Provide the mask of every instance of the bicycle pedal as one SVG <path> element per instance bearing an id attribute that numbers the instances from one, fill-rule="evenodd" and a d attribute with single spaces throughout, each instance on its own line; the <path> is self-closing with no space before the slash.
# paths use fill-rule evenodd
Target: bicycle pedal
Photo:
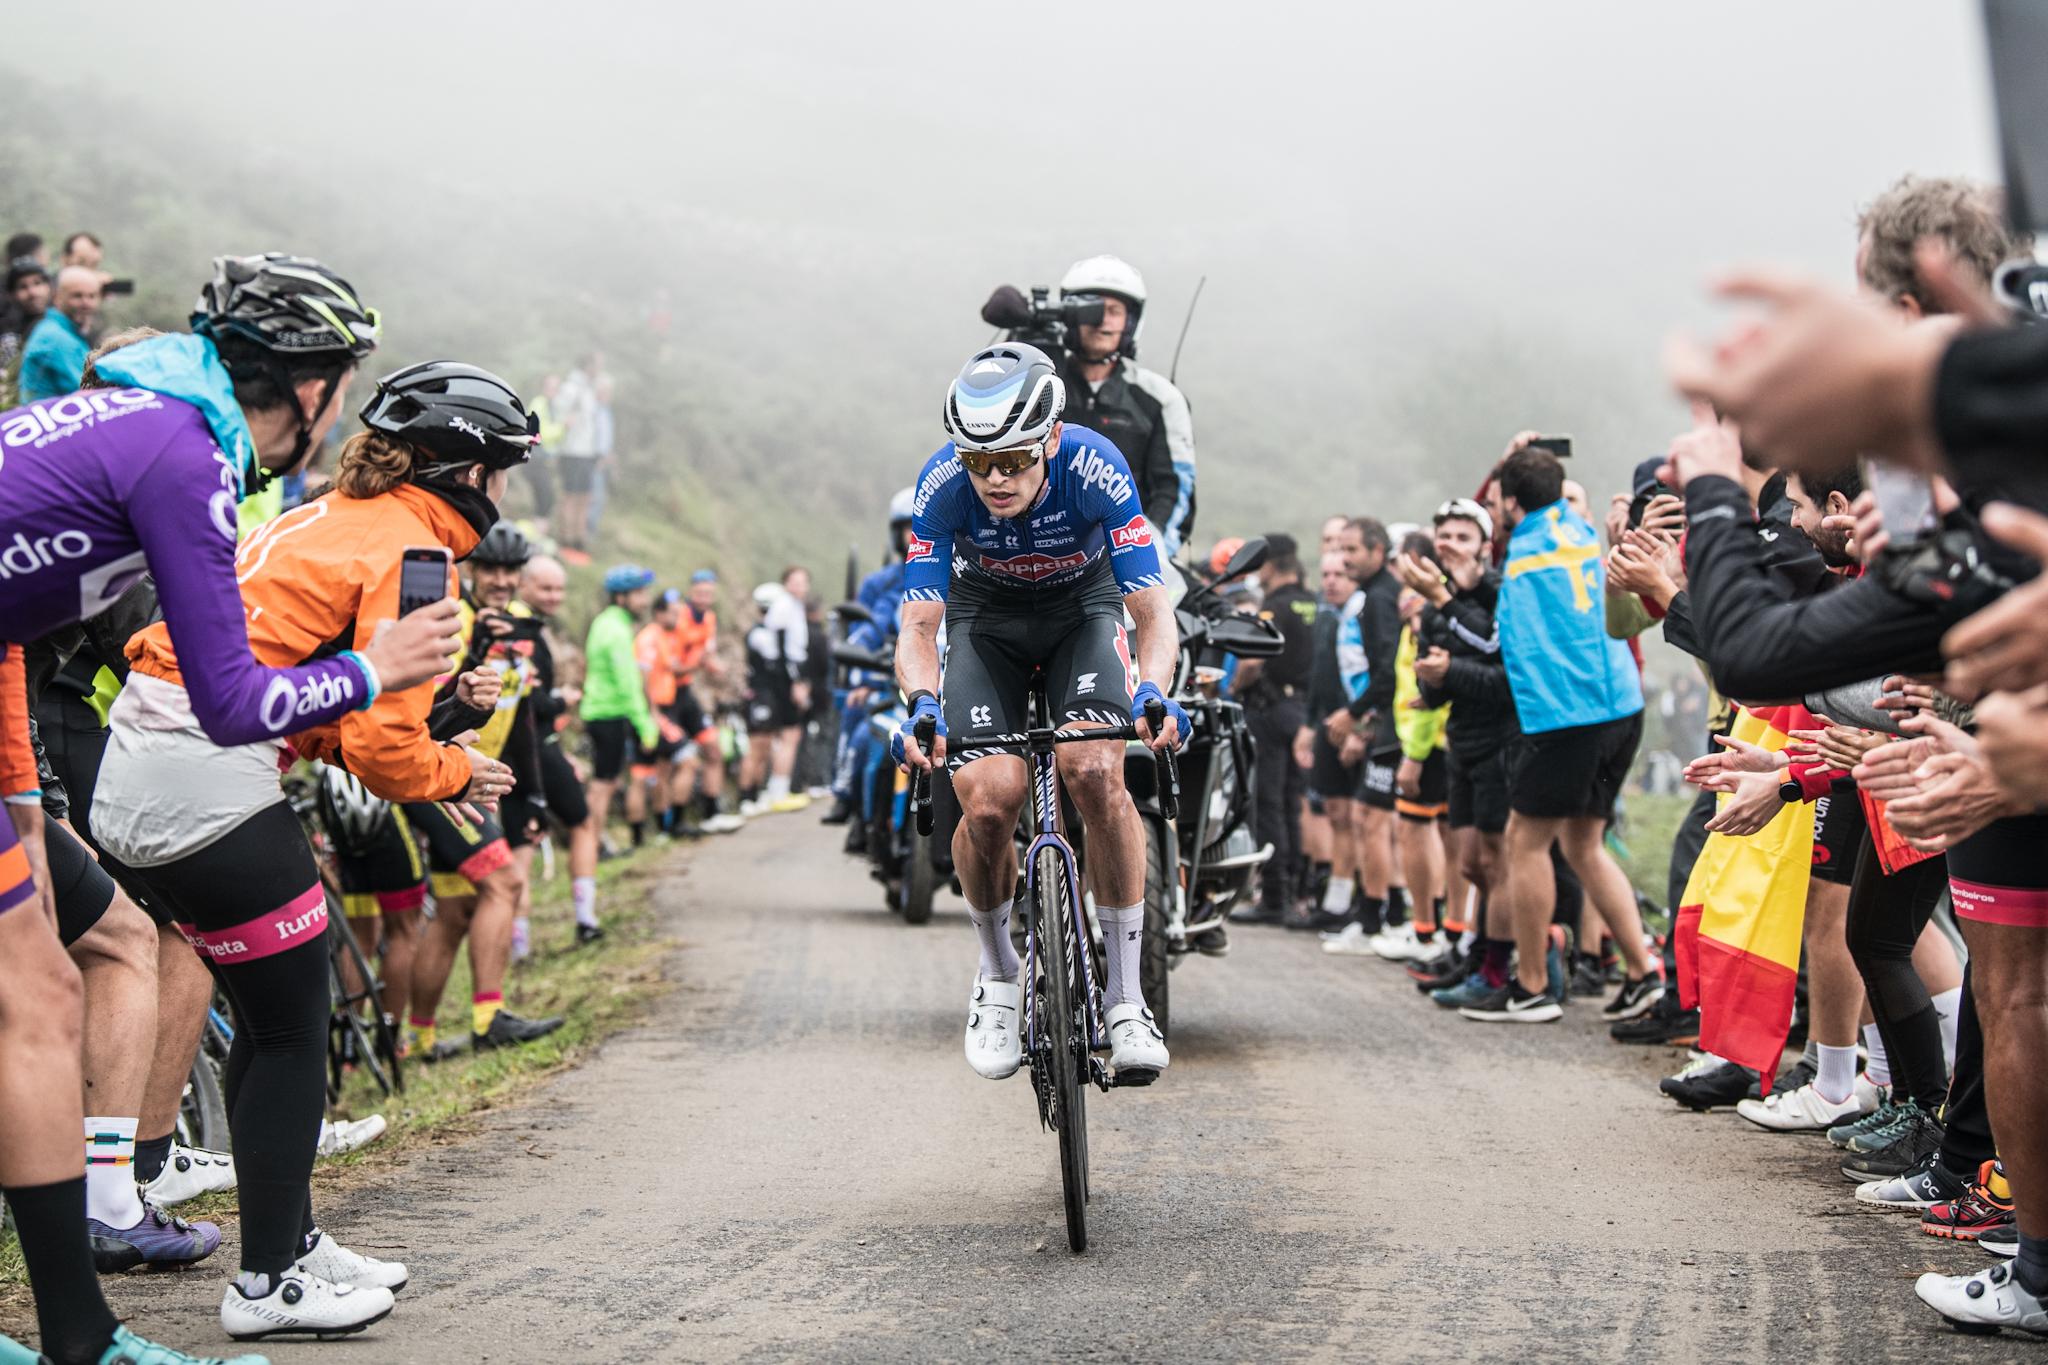
<path id="1" fill-rule="evenodd" d="M 1136 1087 L 1148 1086 L 1154 1082 L 1160 1074 L 1158 1070 L 1150 1068 L 1130 1068 L 1116 1073 L 1111 1084 L 1121 1087 L 1125 1086 Z"/>

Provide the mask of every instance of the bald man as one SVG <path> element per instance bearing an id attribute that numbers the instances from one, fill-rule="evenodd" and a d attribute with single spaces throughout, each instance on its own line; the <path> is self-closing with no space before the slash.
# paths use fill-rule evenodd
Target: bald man
<path id="1" fill-rule="evenodd" d="M 101 279 L 95 271 L 77 266 L 66 266 L 57 275 L 52 306 L 31 332 L 23 349 L 19 383 L 19 401 L 26 403 L 71 393 L 79 387 L 90 348 L 89 337 L 96 328 L 102 297 Z"/>

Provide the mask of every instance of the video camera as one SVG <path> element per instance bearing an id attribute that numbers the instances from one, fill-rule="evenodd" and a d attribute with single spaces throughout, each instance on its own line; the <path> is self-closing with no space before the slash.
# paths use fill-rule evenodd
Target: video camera
<path id="1" fill-rule="evenodd" d="M 1040 348 L 1056 359 L 1069 348 L 1068 337 L 1077 327 L 1101 325 L 1104 315 L 1104 300 L 1086 296 L 1055 300 L 1049 288 L 1033 287 L 1028 294 L 1012 285 L 997 286 L 979 313 L 983 321 L 1008 333 L 1010 339 Z"/>

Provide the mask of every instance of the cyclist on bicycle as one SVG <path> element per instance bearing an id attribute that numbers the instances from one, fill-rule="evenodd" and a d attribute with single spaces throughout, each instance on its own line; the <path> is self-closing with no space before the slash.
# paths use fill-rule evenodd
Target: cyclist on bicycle
<path id="1" fill-rule="evenodd" d="M 963 813 L 952 850 L 980 942 L 980 963 L 971 996 L 964 1048 L 975 1071 L 991 1080 L 1013 1075 L 1021 1062 L 1019 961 L 1008 931 L 1018 873 L 1013 838 L 1027 794 L 1027 764 L 1014 753 L 977 751 L 975 740 L 1026 732 L 1032 679 L 1041 678 L 1052 721 L 1063 728 L 1119 727 L 1134 721 L 1152 748 L 1185 742 L 1188 717 L 1164 692 L 1176 663 L 1178 636 L 1151 533 L 1122 453 L 1095 431 L 1061 423 L 1066 391 L 1051 359 L 1032 346 L 1001 342 L 974 355 L 948 390 L 943 419 L 951 441 L 927 462 L 917 481 L 906 559 L 897 670 L 910 710 L 894 744 L 900 760 L 921 769 L 947 763 Z M 1105 1007 L 1115 1070 L 1124 1075 L 1164 1070 L 1170 1057 L 1139 988 L 1146 833 L 1123 785 L 1122 742 L 1067 744 L 1058 751 L 1059 774 L 1087 826 L 1089 873 L 1106 952 Z M 918 722 L 935 721 L 938 738 L 929 757 L 911 740 Z M 1148 702 L 1164 704 L 1168 718 L 1156 734 L 1143 718 Z M 942 620 L 948 636 L 943 704 L 937 639 Z"/>

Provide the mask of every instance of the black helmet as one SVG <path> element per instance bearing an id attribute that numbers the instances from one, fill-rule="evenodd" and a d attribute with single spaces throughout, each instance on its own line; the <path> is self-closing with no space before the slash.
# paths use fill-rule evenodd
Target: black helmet
<path id="1" fill-rule="evenodd" d="M 497 470 L 524 463 L 538 438 L 539 422 L 505 381 L 478 367 L 451 361 L 430 361 L 404 368 L 382 378 L 359 415 L 366 427 L 398 438 L 428 453 L 438 462 L 453 465 L 480 463 Z"/>
<path id="2" fill-rule="evenodd" d="M 468 557 L 469 563 L 505 567 L 517 567 L 526 563 L 532 556 L 531 542 L 516 526 L 501 520 L 484 535 Z"/>
<path id="3" fill-rule="evenodd" d="M 380 327 L 379 312 L 360 303 L 348 283 L 314 259 L 275 253 L 214 259 L 212 277 L 202 290 L 190 320 L 192 331 L 220 342 L 230 337 L 242 338 L 263 349 L 290 357 L 314 357 L 328 352 L 345 365 L 359 361 L 376 348 Z"/>

